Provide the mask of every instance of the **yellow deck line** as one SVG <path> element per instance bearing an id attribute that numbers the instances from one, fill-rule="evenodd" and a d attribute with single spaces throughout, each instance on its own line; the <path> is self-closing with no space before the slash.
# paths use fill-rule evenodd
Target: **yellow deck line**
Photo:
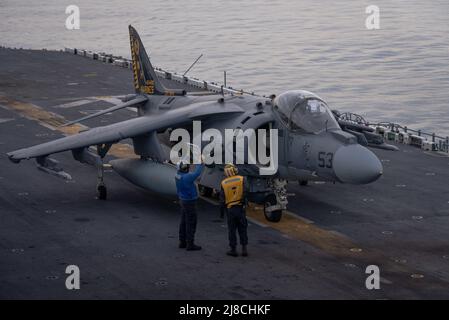
<path id="1" fill-rule="evenodd" d="M 384 254 L 381 250 L 373 248 L 363 249 L 348 237 L 338 232 L 319 227 L 307 220 L 291 212 L 284 213 L 280 222 L 274 223 L 266 220 L 263 213 L 263 209 L 260 205 L 249 203 L 246 212 L 249 221 L 263 227 L 268 227 L 278 231 L 282 234 L 293 240 L 298 240 L 308 244 L 316 248 L 329 255 L 342 259 L 342 262 L 351 263 L 355 263 L 362 269 L 371 264 L 375 264 L 381 266 L 383 275 L 386 271 L 397 274 L 402 276 L 404 281 L 408 280 L 406 285 L 422 285 L 422 283 L 415 283 L 410 276 L 417 271 L 404 264 L 397 263 Z M 382 276 L 381 283 L 390 285 L 394 283 Z M 203 197 L 201 198 L 212 204 L 218 205 L 218 201 Z M 441 286 L 438 282 L 432 281 L 436 287 Z M 429 285 L 429 280 L 428 278 L 425 285 Z"/>
<path id="2" fill-rule="evenodd" d="M 290 238 L 300 240 L 310 244 L 328 253 L 335 255 L 346 255 L 351 256 L 360 251 L 354 250 L 350 250 L 358 247 L 352 240 L 347 237 L 319 227 L 314 224 L 305 221 L 299 217 L 292 214 L 283 214 L 281 221 L 276 223 L 267 221 L 264 216 L 263 209 L 256 205 L 249 204 L 246 211 L 248 217 L 258 222 L 266 225 L 274 229 L 279 231 Z"/>
<path id="3" fill-rule="evenodd" d="M 267 221 L 264 216 L 262 207 L 253 203 L 249 203 L 246 209 L 247 218 L 252 222 L 265 227 L 269 227 L 278 231 L 290 238 L 302 241 L 312 245 L 328 253 L 335 255 L 343 255 L 354 256 L 354 254 L 360 253 L 358 246 L 353 241 L 347 237 L 329 230 L 324 229 L 317 226 L 297 215 L 292 213 L 283 214 L 281 221 L 276 223 Z M 218 201 L 205 197 L 200 197 L 204 200 L 214 205 L 219 205 Z"/>

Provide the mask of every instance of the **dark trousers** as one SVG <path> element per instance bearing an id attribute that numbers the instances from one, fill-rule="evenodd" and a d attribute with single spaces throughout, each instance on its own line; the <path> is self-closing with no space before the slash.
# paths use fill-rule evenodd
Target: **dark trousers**
<path id="1" fill-rule="evenodd" d="M 194 243 L 194 238 L 196 230 L 197 220 L 196 204 L 197 200 L 188 201 L 184 201 L 180 200 L 181 210 L 181 215 L 182 215 L 180 224 L 179 229 L 179 239 L 181 242 Z"/>
<path id="2" fill-rule="evenodd" d="M 240 241 L 240 245 L 247 245 L 248 242 L 247 229 L 248 224 L 247 221 L 244 207 L 242 205 L 238 205 L 227 209 L 227 218 L 228 230 L 229 244 L 231 248 L 235 248 L 237 244 L 237 238 L 236 234 L 238 230 Z"/>

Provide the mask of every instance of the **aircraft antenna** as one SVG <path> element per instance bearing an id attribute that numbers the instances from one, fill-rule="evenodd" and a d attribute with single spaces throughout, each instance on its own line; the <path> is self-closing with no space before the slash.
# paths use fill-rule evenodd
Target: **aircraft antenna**
<path id="1" fill-rule="evenodd" d="M 184 73 L 183 76 L 185 76 L 193 67 L 202 57 L 203 55 L 202 53 L 191 65 Z"/>

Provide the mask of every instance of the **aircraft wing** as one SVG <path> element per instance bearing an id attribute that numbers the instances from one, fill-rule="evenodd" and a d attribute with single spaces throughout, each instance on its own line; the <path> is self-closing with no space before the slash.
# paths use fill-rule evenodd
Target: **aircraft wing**
<path id="1" fill-rule="evenodd" d="M 81 118 L 76 120 L 74 120 L 64 124 L 63 126 L 67 126 L 87 120 L 93 118 L 112 112 L 129 107 L 135 107 L 142 103 L 147 101 L 149 99 L 143 96 L 138 96 L 138 97 L 126 102 L 112 107 L 101 111 Z"/>
<path id="2" fill-rule="evenodd" d="M 115 143 L 121 140 L 134 137 L 164 128 L 175 127 L 198 118 L 205 118 L 208 116 L 215 116 L 218 114 L 232 115 L 244 111 L 238 106 L 231 104 L 224 108 L 216 105 L 210 105 L 205 110 L 203 105 L 198 105 L 170 111 L 157 115 L 148 115 L 127 120 L 106 126 L 94 128 L 77 134 L 65 137 L 27 148 L 14 151 L 7 153 L 10 160 L 14 162 L 19 162 L 20 160 L 40 157 L 69 150 L 74 150 L 100 144 Z"/>

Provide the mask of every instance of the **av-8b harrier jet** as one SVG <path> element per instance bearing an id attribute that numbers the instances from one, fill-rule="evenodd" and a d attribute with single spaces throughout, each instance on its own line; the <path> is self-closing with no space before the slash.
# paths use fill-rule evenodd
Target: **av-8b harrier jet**
<path id="1" fill-rule="evenodd" d="M 167 195 L 175 194 L 175 183 L 176 165 L 170 161 L 169 150 L 176 143 L 167 138 L 172 131 L 179 128 L 192 132 L 195 121 L 201 121 L 201 130 L 214 129 L 222 133 L 227 129 L 266 129 L 277 130 L 277 141 L 264 141 L 269 148 L 272 143 L 277 143 L 278 168 L 269 175 L 260 175 L 260 164 L 238 164 L 240 174 L 246 176 L 249 188 L 248 192 L 249 200 L 263 205 L 265 216 L 269 221 L 279 221 L 288 204 L 286 187 L 288 181 L 299 181 L 304 185 L 310 180 L 323 180 L 354 184 L 365 184 L 377 180 L 382 174 L 383 169 L 380 161 L 366 146 L 376 146 L 368 127 L 361 128 L 348 122 L 341 126 L 325 101 L 313 93 L 302 90 L 289 91 L 269 98 L 246 94 L 220 94 L 196 95 L 183 90 L 166 88 L 157 77 L 138 34 L 133 27 L 129 26 L 135 93 L 121 104 L 67 124 L 71 124 L 131 106 L 137 109 L 137 117 L 106 126 L 94 128 L 49 142 L 8 153 L 9 159 L 17 164 L 24 159 L 35 158 L 40 168 L 48 172 L 64 173 L 55 160 L 48 157 L 52 154 L 71 150 L 75 160 L 98 167 L 98 181 L 97 190 L 99 199 L 106 199 L 106 188 L 103 178 L 103 160 L 113 144 L 128 138 L 132 140 L 134 151 L 140 158 L 111 160 L 110 164 L 115 171 L 137 186 Z M 198 182 L 201 191 L 206 194 L 219 189 L 223 174 L 223 164 L 208 164 Z M 201 141 L 201 149 L 207 142 Z"/>

